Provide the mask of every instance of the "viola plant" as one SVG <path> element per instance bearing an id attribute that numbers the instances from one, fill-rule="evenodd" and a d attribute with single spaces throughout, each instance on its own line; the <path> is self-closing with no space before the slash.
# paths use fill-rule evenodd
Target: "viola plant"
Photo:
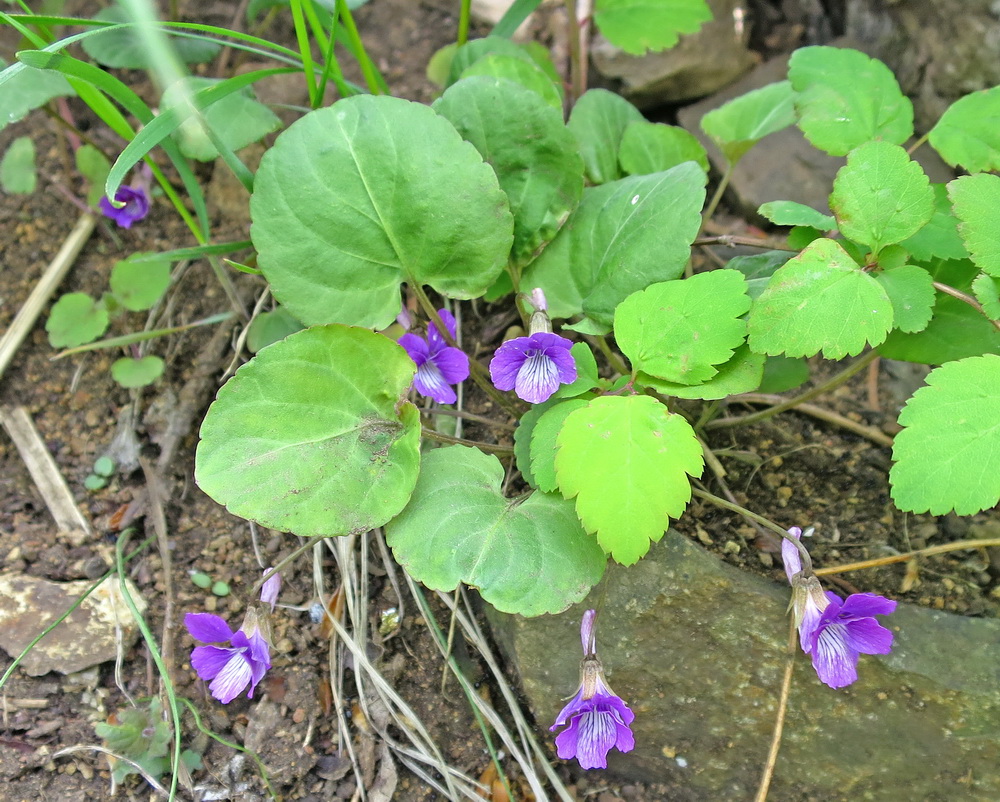
<path id="1" fill-rule="evenodd" d="M 602 577 L 609 559 L 627 567 L 639 561 L 684 512 L 711 452 L 714 429 L 735 424 L 718 412 L 745 392 L 791 390 L 809 378 L 808 358 L 859 357 L 838 374 L 843 381 L 880 355 L 936 366 L 900 414 L 890 477 L 893 499 L 902 511 L 971 514 L 1000 502 L 1000 288 L 1000 176 L 1000 129 L 992 125 L 1000 87 L 971 94 L 949 107 L 926 136 L 913 143 L 913 109 L 887 66 L 853 49 L 807 46 L 791 55 L 787 78 L 737 98 L 703 117 L 702 132 L 718 151 L 721 180 L 707 199 L 709 156 L 699 140 L 677 127 L 647 122 L 636 107 L 609 91 L 582 87 L 579 67 L 566 83 L 543 48 L 508 38 L 533 3 L 518 3 L 492 36 L 448 48 L 433 60 L 443 91 L 431 106 L 392 97 L 359 41 L 352 42 L 368 91 L 347 83 L 336 60 L 335 33 L 355 30 L 347 4 L 339 3 L 316 45 L 291 66 L 256 70 L 219 82 L 183 81 L 157 112 L 94 66 L 39 37 L 0 78 L 0 88 L 26 71 L 71 78 L 73 88 L 107 93 L 142 125 L 141 132 L 110 118 L 129 143 L 109 171 L 104 194 L 116 199 L 131 168 L 161 146 L 189 195 L 193 213 L 177 201 L 200 246 L 164 256 L 165 261 L 253 249 L 242 269 L 262 275 L 283 322 L 219 391 L 201 426 L 194 476 L 202 490 L 240 517 L 305 538 L 346 536 L 382 528 L 396 561 L 428 588 L 449 592 L 466 583 L 498 610 L 529 616 L 560 612 L 583 600 Z M 761 139 L 793 125 L 823 153 L 845 157 L 823 210 L 776 198 L 758 211 L 782 231 L 779 239 L 755 240 L 762 253 L 696 268 L 691 246 L 732 241 L 702 235 L 736 166 Z M 842 599 L 822 590 L 793 529 L 782 547 L 801 644 L 823 683 L 838 688 L 855 681 L 859 654 L 886 654 L 893 635 L 874 618 L 893 611 L 895 602 L 867 593 Z M 580 691 L 558 717 L 557 751 L 588 768 L 604 767 L 609 749 L 631 750 L 633 714 L 604 681 L 589 610 L 583 621 L 584 667 Z M 189 631 L 200 642 L 191 664 L 223 703 L 255 688 L 270 664 L 266 636 L 255 618 L 233 633 L 221 618 L 189 614 Z M 627 3 L 598 0 L 593 20 L 609 39 L 631 53 L 670 45 L 711 17 L 704 0 L 679 0 L 652 25 Z M 211 244 L 204 197 L 186 160 L 217 157 L 250 192 L 250 241 Z M 275 137 L 252 173 L 236 151 L 279 127 L 278 120 L 247 93 L 254 82 L 298 69 L 306 80 L 311 107 Z M 466 439 L 435 430 L 439 405 L 458 403 L 457 385 L 467 380 L 487 413 L 517 422 L 512 443 Z M 85 296 L 54 309 L 47 329 L 60 348 L 102 336 L 110 309 Z M 477 342 L 448 309 L 481 311 L 487 302 L 520 319 L 505 342 Z M 926 145 L 969 175 L 933 185 L 912 153 Z M 268 42 L 203 25 L 183 38 L 225 37 L 272 50 Z M 91 21 L 90 46 L 113 33 L 136 35 L 139 27 Z M 415 332 L 401 333 L 394 323 L 403 309 L 415 310 Z M 323 106 L 327 80 L 341 97 Z M 165 196 L 178 193 L 153 169 Z"/>

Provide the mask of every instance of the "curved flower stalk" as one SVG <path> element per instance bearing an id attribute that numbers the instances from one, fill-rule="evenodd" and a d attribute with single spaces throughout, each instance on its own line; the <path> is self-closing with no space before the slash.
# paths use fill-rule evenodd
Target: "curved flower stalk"
<path id="1" fill-rule="evenodd" d="M 489 367 L 494 386 L 503 391 L 513 390 L 523 400 L 536 404 L 546 401 L 561 385 L 575 381 L 577 377 L 577 368 L 570 350 L 573 342 L 552 332 L 544 294 L 540 288 L 536 288 L 531 295 L 530 302 L 535 310 L 530 321 L 529 336 L 514 338 L 503 343 L 496 351 Z"/>
<path id="2" fill-rule="evenodd" d="M 857 667 L 860 654 L 889 654 L 893 643 L 893 633 L 875 620 L 874 615 L 888 615 L 896 609 L 896 602 L 872 593 L 851 594 L 846 600 L 829 591 L 825 592 L 809 567 L 803 570 L 801 554 L 795 544 L 786 539 L 782 544 L 782 556 L 786 573 L 793 590 L 791 605 L 803 652 L 810 655 L 819 679 L 832 688 L 842 688 L 858 680 Z M 800 539 L 803 531 L 798 527 L 788 529 L 790 536 Z"/>
<path id="3" fill-rule="evenodd" d="M 456 403 L 457 395 L 453 387 L 469 377 L 469 358 L 461 349 L 449 346 L 433 321 L 428 327 L 427 340 L 411 332 L 403 335 L 397 340 L 417 366 L 413 387 L 421 394 L 429 397 L 441 404 Z M 454 317 L 447 309 L 440 309 L 439 314 L 454 341 L 457 329 Z"/>
<path id="4" fill-rule="evenodd" d="M 211 644 L 230 644 L 197 646 L 192 650 L 191 664 L 200 678 L 210 682 L 209 689 L 213 697 L 225 704 L 229 703 L 249 685 L 248 698 L 252 698 L 255 689 L 271 665 L 269 652 L 270 630 L 266 612 L 256 607 L 250 607 L 241 626 L 236 632 L 231 631 L 225 620 L 211 613 L 190 613 L 185 616 L 185 627 L 194 639 Z"/>
<path id="5" fill-rule="evenodd" d="M 581 638 L 584 654 L 581 664 L 581 684 L 575 696 L 562 710 L 549 731 L 567 726 L 555 739 L 558 756 L 563 759 L 576 758 L 583 769 L 606 768 L 608 753 L 613 747 L 624 753 L 634 749 L 634 737 L 629 725 L 634 719 L 634 714 L 623 700 L 612 691 L 605 679 L 602 665 L 596 654 L 596 640 L 594 630 L 596 610 L 586 610 L 581 625 Z"/>

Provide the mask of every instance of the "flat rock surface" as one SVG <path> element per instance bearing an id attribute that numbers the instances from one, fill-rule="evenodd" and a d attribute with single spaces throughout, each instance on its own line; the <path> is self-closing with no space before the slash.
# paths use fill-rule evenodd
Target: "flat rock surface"
<path id="1" fill-rule="evenodd" d="M 577 686 L 580 659 L 579 622 L 584 609 L 598 607 L 597 646 L 611 686 L 634 710 L 635 751 L 609 754 L 609 770 L 621 775 L 683 785 L 698 799 L 750 799 L 757 789 L 773 731 L 789 632 L 787 587 L 733 568 L 682 536 L 670 531 L 648 556 L 627 571 L 609 570 L 613 581 L 599 585 L 583 604 L 563 615 L 526 619 L 507 617 L 499 627 L 541 725 L 550 723 Z M 772 786 L 773 799 L 881 800 L 896 802 L 902 798 L 928 800 L 1000 800 L 1000 727 L 1000 621 L 968 618 L 900 603 L 896 613 L 881 620 L 897 634 L 891 656 L 861 656 L 858 683 L 836 691 L 820 683 L 807 657 L 797 652 L 784 735 Z"/>
<path id="2" fill-rule="evenodd" d="M 73 673 L 115 659 L 119 646 L 125 650 L 133 644 L 138 633 L 131 614 L 122 597 L 117 578 L 111 577 L 104 581 L 74 612 L 30 650 L 20 666 L 30 675 L 38 676 L 54 671 L 63 674 Z M 0 574 L 0 646 L 12 657 L 19 655 L 41 631 L 58 619 L 79 597 L 94 585 L 91 581 L 54 582 L 26 575 Z M 141 613 L 146 606 L 134 585 L 126 579 L 130 595 Z"/>

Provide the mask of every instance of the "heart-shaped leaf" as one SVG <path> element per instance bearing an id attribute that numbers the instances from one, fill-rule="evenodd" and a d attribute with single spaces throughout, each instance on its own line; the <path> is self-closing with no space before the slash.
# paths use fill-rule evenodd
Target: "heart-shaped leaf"
<path id="1" fill-rule="evenodd" d="M 712 12 L 705 0 L 597 0 L 594 4 L 594 20 L 602 34 L 614 45 L 628 53 L 641 56 L 648 50 L 661 50 L 673 47 L 677 42 L 680 34 L 691 34 L 697 32 L 703 24 L 712 19 Z"/>
<path id="2" fill-rule="evenodd" d="M 622 135 L 619 151 L 619 163 L 626 175 L 646 174 L 663 171 L 687 161 L 695 161 L 707 172 L 709 168 L 709 161 L 704 148 L 694 135 L 680 127 L 644 121 L 628 123 Z"/>
<path id="3" fill-rule="evenodd" d="M 761 138 L 795 124 L 794 93 L 788 81 L 781 81 L 746 93 L 705 114 L 701 121 L 701 127 L 718 146 L 730 163 L 738 162 Z"/>
<path id="4" fill-rule="evenodd" d="M 880 272 L 875 277 L 890 299 L 893 309 L 893 327 L 905 332 L 916 332 L 925 328 L 932 317 L 935 298 L 935 292 L 931 275 L 921 267 L 913 265 L 902 266 Z"/>
<path id="5" fill-rule="evenodd" d="M 636 107 L 620 96 L 603 89 L 592 89 L 587 91 L 578 99 L 571 112 L 567 125 L 578 141 L 588 177 L 594 184 L 603 184 L 621 177 L 618 158 L 620 146 L 625 129 L 631 122 L 644 121 L 642 114 Z"/>
<path id="6" fill-rule="evenodd" d="M 114 380 L 124 388 L 137 388 L 151 384 L 162 375 L 166 364 L 159 356 L 149 355 L 138 359 L 127 357 L 116 360 L 111 367 L 111 373 Z"/>
<path id="7" fill-rule="evenodd" d="M 107 328 L 109 321 L 107 309 L 103 303 L 95 301 L 84 293 L 72 293 L 61 296 L 53 307 L 45 326 L 51 346 L 56 348 L 73 347 L 90 342 L 102 335 Z"/>
<path id="8" fill-rule="evenodd" d="M 152 261 L 146 260 L 139 262 L 128 259 L 116 263 L 112 269 L 110 280 L 110 287 L 116 299 L 122 306 L 131 311 L 139 311 L 150 309 L 163 295 L 170 283 L 171 265 L 169 261 Z"/>
<path id="9" fill-rule="evenodd" d="M 402 348 L 385 337 L 367 330 L 337 324 L 302 330 L 261 351 L 221 388 L 204 421 L 196 457 L 195 477 L 202 490 L 235 514 L 301 536 L 328 536 L 362 532 L 384 524 L 406 505 L 419 471 L 419 411 L 405 400 L 415 372 L 415 365 Z"/>
<path id="10" fill-rule="evenodd" d="M 755 390 L 761 386 L 766 356 L 752 352 L 746 345 L 741 345 L 727 362 L 717 366 L 718 372 L 710 379 L 700 384 L 688 385 L 668 381 L 640 372 L 635 379 L 638 385 L 648 387 L 664 395 L 689 399 L 718 400 L 728 396 Z"/>
<path id="11" fill-rule="evenodd" d="M 134 23 L 131 27 L 105 31 L 87 37 L 80 44 L 89 57 L 106 67 L 126 69 L 148 69 L 154 65 L 152 55 L 131 14 L 120 5 L 116 4 L 101 9 L 93 19 L 114 23 Z M 179 36 L 170 38 L 173 50 L 185 63 L 194 64 L 210 61 L 221 49 L 221 43 L 200 37 Z M 164 30 L 168 35 L 172 31 L 168 28 Z"/>
<path id="12" fill-rule="evenodd" d="M 471 144 L 464 142 L 451 124 L 427 106 L 387 96 L 358 95 L 307 114 L 283 132 L 261 160 L 251 200 L 252 238 L 259 254 L 259 264 L 276 298 L 306 326 L 336 321 L 385 328 L 400 311 L 399 283 L 427 284 L 448 297 L 467 299 L 482 295 L 496 279 L 507 260 L 512 244 L 513 220 L 495 174 Z"/>
<path id="13" fill-rule="evenodd" d="M 583 531 L 571 504 L 557 495 L 534 492 L 523 504 L 504 498 L 500 491 L 505 471 L 497 458 L 471 448 L 456 446 L 432 450 L 426 455 L 412 498 L 404 510 L 386 526 L 386 539 L 395 556 L 408 573 L 431 589 L 451 591 L 462 581 L 479 589 L 483 598 L 499 610 L 529 616 L 560 612 L 579 600 L 601 579 L 607 559 L 595 540 Z"/>
<path id="14" fill-rule="evenodd" d="M 648 551 L 651 542 L 659 541 L 672 518 L 680 517 L 691 495 L 689 476 L 699 476 L 703 468 L 702 449 L 692 428 L 681 415 L 671 413 L 651 396 L 603 396 L 574 411 L 565 419 L 557 438 L 556 477 L 563 496 L 576 499 L 576 512 L 587 531 L 596 533 L 598 542 L 618 563 L 632 565 Z"/>
<path id="15" fill-rule="evenodd" d="M 514 219 L 514 242 L 512 255 L 519 264 L 527 263 L 542 245 L 552 239 L 580 200 L 583 189 L 583 165 L 575 138 L 565 126 L 561 112 L 547 105 L 536 93 L 504 79 L 480 77 L 463 79 L 449 88 L 432 108 L 453 124 L 466 141 L 470 141 L 496 172 L 501 189 L 506 193 Z"/>
<path id="16" fill-rule="evenodd" d="M 690 246 L 700 227 L 706 175 L 694 162 L 686 162 L 664 172 L 631 177 L 585 190 L 581 202 L 553 241 L 525 271 L 521 286 L 544 288 L 552 317 L 566 318 L 583 313 L 604 326 L 610 326 L 616 306 L 629 295 L 654 283 L 679 278 L 690 255 Z"/>

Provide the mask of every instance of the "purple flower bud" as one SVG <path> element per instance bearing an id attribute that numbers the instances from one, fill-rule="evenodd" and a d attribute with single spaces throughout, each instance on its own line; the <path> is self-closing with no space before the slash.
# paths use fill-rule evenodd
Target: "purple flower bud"
<path id="1" fill-rule="evenodd" d="M 209 689 L 212 695 L 224 704 L 229 703 L 249 685 L 248 698 L 252 698 L 255 689 L 270 666 L 269 647 L 269 634 L 262 633 L 261 629 L 269 630 L 266 618 L 259 615 L 256 609 L 251 607 L 248 611 L 243 624 L 235 633 L 221 617 L 208 613 L 190 613 L 185 616 L 185 626 L 193 639 L 214 644 L 231 644 L 227 646 L 214 645 L 198 646 L 192 650 L 191 664 L 200 678 L 210 682 Z"/>
<path id="2" fill-rule="evenodd" d="M 588 610 L 584 614 L 581 626 L 581 640 L 585 657 L 581 663 L 581 684 L 575 696 L 562 710 L 549 731 L 567 726 L 555 739 L 558 756 L 563 759 L 576 758 L 583 769 L 606 768 L 608 753 L 613 747 L 624 753 L 634 749 L 634 738 L 629 726 L 634 719 L 634 714 L 623 700 L 612 691 L 605 680 L 602 664 L 596 655 L 594 627 L 596 611 Z"/>
<path id="3" fill-rule="evenodd" d="M 824 593 L 818 579 L 809 572 L 802 572 L 801 558 L 794 544 L 786 540 L 782 544 L 782 556 L 786 572 L 793 590 L 791 607 L 803 651 L 810 655 L 819 679 L 832 688 L 844 687 L 858 680 L 857 667 L 860 654 L 888 654 L 892 649 L 893 633 L 875 620 L 874 615 L 888 615 L 896 609 L 896 602 L 871 593 L 852 594 L 845 601 L 831 591 Z M 788 530 L 790 535 L 800 539 L 802 533 L 798 526 Z"/>
<path id="4" fill-rule="evenodd" d="M 263 603 L 269 604 L 272 612 L 273 612 L 282 584 L 282 580 L 280 572 L 275 571 L 271 575 L 263 584 L 260 591 L 260 598 Z"/>
<path id="5" fill-rule="evenodd" d="M 513 389 L 519 398 L 534 404 L 545 402 L 558 388 L 560 384 L 569 384 L 577 379 L 577 370 L 574 359 L 570 351 L 571 341 L 554 333 L 538 332 L 526 337 L 519 337 L 504 342 L 496 351 L 489 367 L 492 380 L 497 389 L 507 391 Z"/>
<path id="6" fill-rule="evenodd" d="M 418 367 L 412 386 L 421 394 L 429 397 L 442 404 L 453 403 L 457 400 L 457 394 L 451 385 L 456 385 L 469 377 L 469 363 L 468 356 L 458 348 L 449 346 L 436 325 L 432 323 L 428 328 L 428 336 L 426 340 L 418 335 L 408 333 L 401 336 L 398 341 Z M 456 332 L 456 324 L 453 316 L 445 309 L 441 309 L 438 313 L 454 340 Z"/>
<path id="7" fill-rule="evenodd" d="M 142 187 L 121 186 L 116 192 L 115 200 L 126 204 L 120 208 L 114 206 L 107 197 L 100 198 L 99 207 L 103 215 L 113 220 L 119 227 L 130 228 L 133 223 L 146 217 L 150 208 L 150 203 L 148 195 Z"/>

